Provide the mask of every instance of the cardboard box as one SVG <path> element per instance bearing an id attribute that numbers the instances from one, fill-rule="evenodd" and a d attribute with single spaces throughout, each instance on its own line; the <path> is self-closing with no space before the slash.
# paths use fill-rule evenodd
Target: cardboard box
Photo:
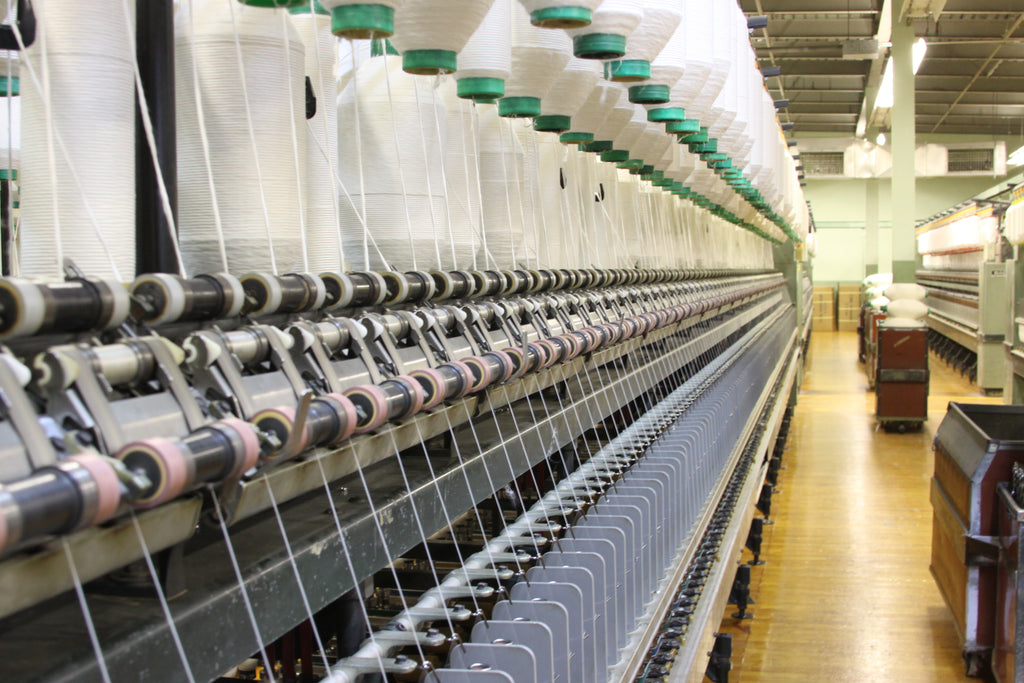
<path id="1" fill-rule="evenodd" d="M 861 301 L 861 296 L 859 291 L 854 293 L 840 291 L 839 296 L 839 309 L 850 308 L 859 308 Z"/>
<path id="2" fill-rule="evenodd" d="M 857 330 L 858 322 L 855 320 L 851 321 L 841 320 L 838 323 L 838 330 L 842 332 L 856 332 Z"/>
<path id="3" fill-rule="evenodd" d="M 812 325 L 813 329 L 821 331 L 831 331 L 835 329 L 835 319 L 832 317 L 821 317 L 815 316 L 812 320 Z"/>
<path id="4" fill-rule="evenodd" d="M 838 312 L 838 321 L 852 321 L 857 322 L 859 319 L 860 308 L 845 308 L 841 307 Z"/>

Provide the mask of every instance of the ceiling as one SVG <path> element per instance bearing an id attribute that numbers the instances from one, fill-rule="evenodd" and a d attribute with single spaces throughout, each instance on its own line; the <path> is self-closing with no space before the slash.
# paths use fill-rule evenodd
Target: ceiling
<path id="1" fill-rule="evenodd" d="M 854 135 L 859 120 L 863 115 L 870 124 L 872 111 L 865 111 L 865 91 L 877 89 L 889 50 L 883 46 L 877 59 L 843 59 L 843 44 L 850 40 L 878 38 L 881 44 L 890 42 L 889 21 L 881 21 L 883 5 L 888 13 L 890 0 L 739 0 L 747 16 L 768 16 L 767 28 L 753 30 L 751 37 L 762 71 L 777 65 L 782 75 L 765 79 L 775 100 L 789 100 L 789 108 L 779 112 L 781 121 L 795 123 L 795 135 L 809 132 Z M 915 34 L 926 39 L 929 49 L 916 77 L 917 129 L 919 134 L 974 134 L 1024 136 L 1024 3 L 1020 0 L 948 0 L 938 17 L 914 20 Z"/>

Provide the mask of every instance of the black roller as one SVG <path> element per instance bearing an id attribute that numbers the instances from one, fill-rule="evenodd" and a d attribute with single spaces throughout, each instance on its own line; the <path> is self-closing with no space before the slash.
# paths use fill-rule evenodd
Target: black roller
<path id="1" fill-rule="evenodd" d="M 300 273 L 293 273 L 277 276 L 266 273 L 251 273 L 240 278 L 245 292 L 246 302 L 242 312 L 253 315 L 270 315 L 278 313 L 294 313 L 319 309 L 326 303 L 326 286 L 323 280 L 310 274 Z"/>
<path id="2" fill-rule="evenodd" d="M 453 271 L 447 272 L 435 271 L 431 273 L 435 286 L 434 300 L 439 301 L 465 298 L 472 295 L 476 286 L 472 274 L 467 271 Z"/>
<path id="3" fill-rule="evenodd" d="M 12 338 L 39 334 L 96 331 L 118 326 L 128 317 L 130 304 L 129 297 L 123 286 L 114 281 L 75 279 L 57 283 L 36 283 L 16 278 L 0 278 L 0 338 Z"/>
<path id="4" fill-rule="evenodd" d="M 235 316 L 240 313 L 244 302 L 244 291 L 239 280 L 227 274 L 205 274 L 188 280 L 174 274 L 145 274 L 136 279 L 131 288 L 133 317 L 154 325 L 182 321 L 195 321 L 216 320 Z"/>

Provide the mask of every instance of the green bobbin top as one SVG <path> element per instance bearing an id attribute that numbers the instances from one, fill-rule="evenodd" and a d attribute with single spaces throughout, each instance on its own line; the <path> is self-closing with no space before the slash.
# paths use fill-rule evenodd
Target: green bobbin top
<path id="1" fill-rule="evenodd" d="M 483 99 L 488 100 L 493 100 L 504 96 L 505 90 L 505 82 L 503 79 L 482 77 L 472 77 L 457 79 L 457 96 L 462 99 L 479 100 Z"/>
<path id="2" fill-rule="evenodd" d="M 561 134 L 560 137 L 560 141 L 564 144 L 580 144 L 580 145 L 593 142 L 594 138 L 594 134 L 580 131 L 569 131 Z"/>
<path id="3" fill-rule="evenodd" d="M 669 121 L 666 125 L 666 132 L 674 134 L 689 135 L 699 133 L 700 128 L 698 120 L 684 118 L 683 120 Z"/>
<path id="4" fill-rule="evenodd" d="M 582 28 L 592 24 L 592 12 L 588 7 L 576 6 L 557 6 L 533 11 L 530 16 L 532 25 L 543 28 L 560 29 L 569 29 Z"/>
<path id="5" fill-rule="evenodd" d="M 541 112 L 541 98 L 524 96 L 514 96 L 512 97 L 504 97 L 498 101 L 499 111 L 499 116 L 507 118 L 526 118 L 539 116 Z"/>
<path id="6" fill-rule="evenodd" d="M 667 124 L 684 122 L 685 118 L 685 110 L 681 107 L 666 106 L 655 108 L 648 110 L 648 122 L 663 122 Z M 669 130 L 667 126 L 665 130 L 669 133 L 680 132 Z"/>
<path id="7" fill-rule="evenodd" d="M 651 79 L 651 67 L 650 62 L 643 60 L 617 60 L 605 62 L 605 78 L 614 82 L 633 82 Z"/>
<path id="8" fill-rule="evenodd" d="M 544 132 L 563 133 L 569 130 L 571 123 L 571 117 L 563 115 L 542 115 L 534 117 L 534 130 L 538 132 Z"/>
<path id="9" fill-rule="evenodd" d="M 626 47 L 626 36 L 611 34 L 592 33 L 574 36 L 573 40 L 574 54 L 577 58 L 604 60 L 619 58 L 625 55 Z"/>
<path id="10" fill-rule="evenodd" d="M 9 81 L 7 76 L 0 76 L 0 96 L 5 96 L 9 95 L 16 96 L 20 95 L 20 84 L 19 77 L 15 76 L 11 77 Z"/>
<path id="11" fill-rule="evenodd" d="M 394 9 L 386 5 L 374 4 L 352 4 L 335 7 L 331 10 L 331 29 L 333 34 L 339 37 L 351 39 L 369 39 L 390 37 L 394 32 Z"/>
<path id="12" fill-rule="evenodd" d="M 403 62 L 403 71 L 415 75 L 436 75 L 457 72 L 457 53 L 454 51 L 434 49 L 407 50 L 402 56 Z"/>
<path id="13" fill-rule="evenodd" d="M 581 144 L 581 150 L 586 152 L 601 153 L 613 150 L 613 142 L 609 140 L 597 140 L 587 143 Z"/>
<path id="14" fill-rule="evenodd" d="M 600 158 L 602 162 L 618 163 L 627 161 L 629 158 L 629 152 L 626 150 L 620 150 L 612 149 L 601 153 Z"/>

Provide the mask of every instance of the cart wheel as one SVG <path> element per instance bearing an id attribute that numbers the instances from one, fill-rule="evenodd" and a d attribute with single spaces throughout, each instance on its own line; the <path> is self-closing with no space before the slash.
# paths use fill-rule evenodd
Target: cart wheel
<path id="1" fill-rule="evenodd" d="M 897 431 L 901 434 L 902 434 L 906 433 L 907 429 L 907 427 L 906 423 L 900 422 L 897 427 Z"/>
<path id="2" fill-rule="evenodd" d="M 981 678 L 986 668 L 986 664 L 984 655 L 980 653 L 964 653 L 965 669 L 966 676 L 972 678 Z"/>

